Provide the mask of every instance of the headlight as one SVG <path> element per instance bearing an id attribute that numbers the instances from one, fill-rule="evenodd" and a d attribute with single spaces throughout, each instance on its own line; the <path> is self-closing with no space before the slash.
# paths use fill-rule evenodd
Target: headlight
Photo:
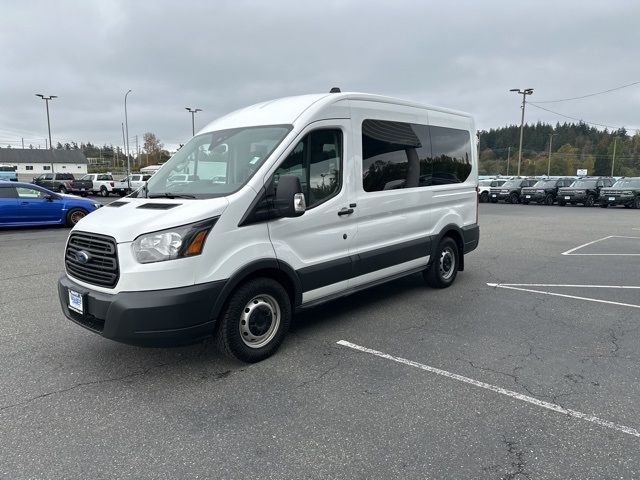
<path id="1" fill-rule="evenodd" d="M 536 193 L 545 193 L 545 191 L 543 190 L 537 190 Z"/>
<path id="2" fill-rule="evenodd" d="M 132 242 L 132 250 L 137 261 L 144 264 L 164 261 L 193 256 L 201 254 L 207 237 L 211 229 L 217 221 L 218 217 L 187 225 L 141 235 Z"/>
<path id="3" fill-rule="evenodd" d="M 633 195 L 633 192 L 631 191 L 623 191 L 622 194 L 625 195 Z"/>

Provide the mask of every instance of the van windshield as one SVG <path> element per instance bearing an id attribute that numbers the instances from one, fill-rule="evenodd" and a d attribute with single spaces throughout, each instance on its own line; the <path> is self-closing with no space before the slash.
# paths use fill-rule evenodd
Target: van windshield
<path id="1" fill-rule="evenodd" d="M 236 191 L 245 184 L 292 129 L 291 125 L 277 125 L 273 126 L 247 127 L 216 131 L 201 134 L 193 138 L 184 146 L 155 174 L 148 181 L 146 191 L 147 197 L 206 198 L 225 196 Z M 134 196 L 145 196 L 145 192 L 139 190 Z"/>

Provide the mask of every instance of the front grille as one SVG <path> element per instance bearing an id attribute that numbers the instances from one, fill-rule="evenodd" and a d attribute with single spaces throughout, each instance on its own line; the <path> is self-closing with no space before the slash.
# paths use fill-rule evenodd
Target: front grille
<path id="1" fill-rule="evenodd" d="M 116 243 L 113 238 L 100 235 L 78 232 L 71 235 L 67 244 L 65 255 L 65 265 L 69 275 L 85 282 L 103 287 L 112 288 L 118 283 L 119 274 Z M 77 254 L 82 251 L 87 252 L 89 259 L 84 263 L 78 260 Z"/>

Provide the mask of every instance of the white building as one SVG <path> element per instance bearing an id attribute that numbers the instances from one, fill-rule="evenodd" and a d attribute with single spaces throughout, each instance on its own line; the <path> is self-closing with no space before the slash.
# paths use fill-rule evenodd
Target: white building
<path id="1" fill-rule="evenodd" d="M 76 178 L 87 173 L 87 169 L 88 163 L 87 159 L 80 150 L 71 150 L 57 149 L 53 150 L 35 149 L 0 148 L 0 164 L 13 166 L 17 167 L 17 174 L 24 176 L 35 176 L 45 173 L 72 173 Z"/>

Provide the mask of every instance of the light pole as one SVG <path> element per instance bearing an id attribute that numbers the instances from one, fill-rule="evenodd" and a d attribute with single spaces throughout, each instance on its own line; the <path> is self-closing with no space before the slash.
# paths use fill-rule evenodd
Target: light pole
<path id="1" fill-rule="evenodd" d="M 127 105 L 127 95 L 133 91 L 131 89 L 126 92 L 124 100 L 125 116 L 126 143 L 127 167 L 127 187 L 130 191 L 130 167 L 129 144 L 128 124 Z"/>
<path id="2" fill-rule="evenodd" d="M 616 136 L 614 138 L 614 146 L 612 160 L 611 176 L 613 177 L 614 175 L 615 157 L 616 153 L 617 139 L 620 137 Z"/>
<path id="3" fill-rule="evenodd" d="M 508 145 L 508 150 L 507 167 L 506 173 L 507 177 L 509 175 L 509 171 L 510 155 L 510 151 L 511 147 L 509 146 Z"/>
<path id="4" fill-rule="evenodd" d="M 49 96 L 48 97 L 42 94 L 34 94 L 37 96 L 44 100 L 45 100 L 46 104 L 47 120 L 48 127 L 49 143 L 49 149 L 53 150 L 52 145 L 51 134 L 50 123 L 50 119 L 48 103 L 48 102 L 53 99 L 58 97 L 53 95 Z M 54 169 L 53 162 L 51 164 L 51 172 L 54 173 Z"/>
<path id="5" fill-rule="evenodd" d="M 549 178 L 550 174 L 550 165 L 551 161 L 552 145 L 552 141 L 553 137 L 559 135 L 556 133 L 550 133 L 549 136 L 549 150 L 548 167 L 548 171 L 547 175 Z"/>
<path id="6" fill-rule="evenodd" d="M 192 121 L 192 136 L 196 135 L 195 134 L 195 120 L 194 122 L 195 113 L 202 111 L 202 109 L 198 108 L 193 109 L 189 107 L 185 107 L 186 110 L 191 113 Z"/>
<path id="7" fill-rule="evenodd" d="M 517 89 L 510 89 L 511 92 L 516 92 L 523 96 L 521 110 L 522 108 L 521 122 L 520 133 L 519 152 L 518 163 L 517 176 L 520 176 L 521 163 L 522 157 L 523 129 L 524 125 L 524 121 L 526 102 L 526 96 L 532 94 L 534 90 L 533 88 L 528 88 L 523 90 Z"/>

